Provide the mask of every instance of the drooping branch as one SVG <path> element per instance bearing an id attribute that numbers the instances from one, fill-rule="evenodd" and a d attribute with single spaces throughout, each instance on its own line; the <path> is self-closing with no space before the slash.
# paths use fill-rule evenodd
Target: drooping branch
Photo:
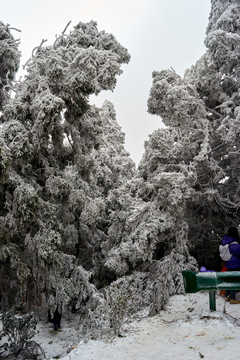
<path id="1" fill-rule="evenodd" d="M 236 218 L 239 222 L 240 220 L 240 206 L 233 203 L 230 200 L 222 199 L 217 195 L 214 196 L 214 201 L 215 203 L 221 211 Z"/>

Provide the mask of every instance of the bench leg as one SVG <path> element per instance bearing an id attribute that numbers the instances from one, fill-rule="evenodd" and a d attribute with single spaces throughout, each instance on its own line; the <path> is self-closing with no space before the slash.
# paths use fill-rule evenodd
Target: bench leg
<path id="1" fill-rule="evenodd" d="M 209 299 L 210 311 L 216 311 L 216 291 L 214 290 L 210 290 L 209 293 Z"/>

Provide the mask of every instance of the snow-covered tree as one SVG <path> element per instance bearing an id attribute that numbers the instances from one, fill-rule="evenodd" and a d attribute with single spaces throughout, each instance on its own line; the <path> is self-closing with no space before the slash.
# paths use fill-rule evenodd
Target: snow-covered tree
<path id="1" fill-rule="evenodd" d="M 195 219 L 201 217 L 207 219 L 207 225 L 202 224 L 202 229 L 198 226 L 197 232 L 195 226 L 192 227 L 191 236 L 196 247 L 198 244 L 199 239 L 201 239 L 200 243 L 203 250 L 211 238 L 211 234 L 222 235 L 228 225 L 237 225 L 239 221 L 239 207 L 240 203 L 239 194 L 239 152 L 240 120 L 239 116 L 240 106 L 239 88 L 240 82 L 240 69 L 239 65 L 240 55 L 240 25 L 239 18 L 240 6 L 239 1 L 212 1 L 212 5 L 205 43 L 207 48 L 206 54 L 190 69 L 186 71 L 185 77 L 185 81 L 189 82 L 197 89 L 199 96 L 204 102 L 209 122 L 209 147 L 210 151 L 209 156 L 213 166 L 213 171 L 219 176 L 212 176 L 208 177 L 204 174 L 201 182 L 198 182 L 201 188 L 204 181 L 214 193 L 213 199 L 208 206 L 203 202 L 198 209 L 195 205 L 192 220 L 192 224 L 196 223 Z M 218 204 L 218 207 L 213 205 L 213 200 Z"/>
<path id="2" fill-rule="evenodd" d="M 79 23 L 67 36 L 64 31 L 51 46 L 38 46 L 27 64 L 27 74 L 23 81 L 15 86 L 16 95 L 3 104 L 3 110 L 0 142 L 1 150 L 1 178 L 0 191 L 1 195 L 0 238 L 1 283 L 2 306 L 8 307 L 14 303 L 23 303 L 29 307 L 38 305 L 54 307 L 67 305 L 77 309 L 90 298 L 92 302 L 97 289 L 92 285 L 94 270 L 99 261 L 100 244 L 106 236 L 105 201 L 105 194 L 134 173 L 134 165 L 126 153 L 121 170 L 119 152 L 123 151 L 123 137 L 110 141 L 108 150 L 106 139 L 120 134 L 110 115 L 102 116 L 108 106 L 110 112 L 114 112 L 111 105 L 106 106 L 101 110 L 88 104 L 89 95 L 93 93 L 98 94 L 101 90 L 114 89 L 117 75 L 121 73 L 120 64 L 129 61 L 130 57 L 126 49 L 121 46 L 113 36 L 97 29 L 96 22 Z M 100 171 L 102 159 L 107 152 L 114 152 L 117 161 L 111 167 L 118 168 L 119 180 L 115 185 L 116 177 L 115 173 L 110 180 L 103 183 L 103 175 Z M 106 121 L 110 125 L 104 128 Z"/>
<path id="3" fill-rule="evenodd" d="M 8 95 L 11 89 L 11 83 L 19 67 L 20 57 L 20 53 L 18 49 L 19 41 L 14 39 L 10 31 L 9 25 L 4 25 L 0 20 L 0 39 L 1 43 L 0 50 L 0 65 L 1 63 L 0 72 L 0 109 L 1 111 L 4 101 L 8 100 Z"/>
<path id="4" fill-rule="evenodd" d="M 148 102 L 149 112 L 160 115 L 168 128 L 155 132 L 146 146 L 146 153 L 141 165 L 145 178 L 160 176 L 162 171 L 167 171 L 168 176 L 175 170 L 180 178 L 184 172 L 186 188 L 183 193 L 183 201 L 179 203 L 179 209 L 188 225 L 189 229 L 189 243 L 191 251 L 201 264 L 208 266 L 218 266 L 217 245 L 219 237 L 233 220 L 222 213 L 216 203 L 225 208 L 228 212 L 237 213 L 239 208 L 233 204 L 239 204 L 238 185 L 239 163 L 238 159 L 239 145 L 239 18 L 239 1 L 212 1 L 212 8 L 205 43 L 207 47 L 207 52 L 192 68 L 187 70 L 183 80 L 172 70 L 153 73 L 153 84 Z M 176 183 L 175 179 L 172 186 Z M 191 180 L 187 181 L 190 176 Z"/>
<path id="5" fill-rule="evenodd" d="M 170 295 L 178 291 L 182 291 L 181 270 L 186 267 L 195 268 L 196 263 L 189 253 L 188 248 L 188 224 L 184 216 L 186 209 L 187 200 L 191 195 L 191 186 L 196 180 L 196 172 L 191 163 L 191 151 L 194 155 L 198 151 L 199 161 L 203 161 L 207 153 L 205 132 L 201 129 L 194 131 L 198 120 L 202 119 L 200 127 L 207 126 L 204 116 L 205 110 L 202 102 L 197 96 L 196 90 L 190 86 L 185 86 L 181 78 L 171 71 L 156 75 L 156 87 L 152 87 L 152 99 L 157 98 L 158 103 L 163 109 L 161 115 L 171 112 L 168 119 L 173 124 L 171 129 L 158 130 L 153 133 L 145 147 L 145 154 L 139 167 L 139 173 L 131 180 L 112 192 L 109 196 L 109 205 L 112 211 L 111 217 L 112 221 L 108 231 L 108 238 L 102 249 L 106 252 L 106 259 L 105 266 L 112 278 L 119 278 L 116 282 L 118 288 L 134 295 L 134 309 L 146 306 L 150 307 L 152 312 L 159 311 L 164 305 Z M 195 136 L 197 131 L 201 145 L 193 143 L 192 148 L 188 150 L 189 137 L 181 143 L 184 126 L 189 136 L 188 130 L 192 128 Z M 183 106 L 173 108 L 175 104 L 171 99 L 182 98 Z M 157 92 L 160 87 L 161 91 L 165 85 L 165 91 L 160 101 L 161 92 Z"/>

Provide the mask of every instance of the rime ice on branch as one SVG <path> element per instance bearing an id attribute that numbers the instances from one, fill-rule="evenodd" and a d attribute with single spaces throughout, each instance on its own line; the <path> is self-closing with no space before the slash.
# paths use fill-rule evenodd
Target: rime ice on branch
<path id="1" fill-rule="evenodd" d="M 133 164 L 123 146 L 124 138 L 112 115 L 114 111 L 111 104 L 105 104 L 101 110 L 88 104 L 89 95 L 93 93 L 98 94 L 101 90 L 114 89 L 117 75 L 121 74 L 121 64 L 129 61 L 130 57 L 126 49 L 120 45 L 114 37 L 102 31 L 98 31 L 96 22 L 80 23 L 67 35 L 64 33 L 57 38 L 53 46 L 39 46 L 33 51 L 33 55 L 26 65 L 27 74 L 23 81 L 15 86 L 16 95 L 3 103 L 3 109 L 0 144 L 1 148 L 1 164 L 0 193 L 2 204 L 0 216 L 1 230 L 0 234 L 1 288 L 3 307 L 21 303 L 28 308 L 35 306 L 52 307 L 58 305 L 60 310 L 67 306 L 76 310 L 88 301 L 94 308 L 101 297 L 92 282 L 99 283 L 94 278 L 94 273 L 101 263 L 100 244 L 107 237 L 106 202 L 106 194 L 114 187 L 130 178 L 135 170 Z M 7 28 L 2 25 L 3 40 L 10 49 L 9 55 L 17 64 L 15 44 Z M 108 182 L 102 173 L 102 159 L 106 159 L 103 170 L 112 173 Z M 13 78 L 12 70 L 18 68 L 12 64 L 9 68 L 8 80 Z M 123 156 L 124 170 L 121 166 L 121 154 Z"/>
<path id="2" fill-rule="evenodd" d="M 153 84 L 148 102 L 149 112 L 160 115 L 168 128 L 157 132 L 150 138 L 142 164 L 148 177 L 167 169 L 177 169 L 179 175 L 191 173 L 192 180 L 187 187 L 184 197 L 186 200 L 180 208 L 185 212 L 184 218 L 189 227 L 189 243 L 190 251 L 197 259 L 199 263 L 213 268 L 217 266 L 218 240 L 228 225 L 235 224 L 239 221 L 239 211 L 231 212 L 233 218 L 229 217 L 229 207 L 240 208 L 239 190 L 239 137 L 240 133 L 239 110 L 239 81 L 240 27 L 239 16 L 240 6 L 239 1 L 227 1 L 213 0 L 205 44 L 208 50 L 197 63 L 185 72 L 184 80 L 180 78 L 175 72 L 170 70 L 153 73 Z M 226 213 L 222 213 L 225 204 L 229 204 L 226 208 Z M 217 207 L 215 203 L 221 203 L 223 207 Z M 210 256 L 206 255 L 206 247 Z"/>

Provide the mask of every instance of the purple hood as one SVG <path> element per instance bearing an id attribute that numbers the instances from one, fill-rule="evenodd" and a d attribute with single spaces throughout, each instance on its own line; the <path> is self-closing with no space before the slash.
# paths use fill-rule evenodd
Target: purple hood
<path id="1" fill-rule="evenodd" d="M 238 243 L 238 239 L 237 239 L 233 237 L 231 237 L 227 235 L 225 235 L 224 237 L 223 235 L 222 244 L 222 245 L 231 244 L 232 242 L 236 242 L 237 241 Z"/>

